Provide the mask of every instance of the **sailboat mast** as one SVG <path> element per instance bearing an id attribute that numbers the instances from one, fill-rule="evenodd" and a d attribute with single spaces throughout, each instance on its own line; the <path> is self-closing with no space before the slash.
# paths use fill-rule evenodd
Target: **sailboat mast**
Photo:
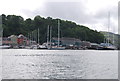
<path id="1" fill-rule="evenodd" d="M 36 37 L 36 30 L 34 30 L 34 41 L 37 42 Z"/>
<path id="2" fill-rule="evenodd" d="M 48 48 L 49 36 L 49 26 L 48 24 L 47 35 L 47 48 Z"/>
<path id="3" fill-rule="evenodd" d="M 0 40 L 0 45 L 2 45 L 3 40 L 2 42 L 3 36 L 3 28 L 1 26 L 0 35 L 1 33 Z"/>
<path id="4" fill-rule="evenodd" d="M 39 43 L 39 27 L 38 29 L 38 45 Z"/>
<path id="5" fill-rule="evenodd" d="M 2 30 L 2 34 L 1 41 L 1 46 L 3 43 L 3 28 Z"/>
<path id="6" fill-rule="evenodd" d="M 33 40 L 33 36 L 32 38 L 33 34 L 32 33 L 34 32 L 31 32 L 31 46 L 33 42 L 32 43 Z"/>
<path id="7" fill-rule="evenodd" d="M 29 42 L 29 32 L 28 35 L 27 39 Z M 27 44 L 30 45 L 30 43 Z"/>
<path id="8" fill-rule="evenodd" d="M 113 34 L 113 46 L 115 42 L 114 36 L 114 32 Z"/>
<path id="9" fill-rule="evenodd" d="M 50 47 L 51 49 L 51 44 L 52 32 L 52 25 L 50 28 Z"/>
<path id="10" fill-rule="evenodd" d="M 58 19 L 58 46 L 59 48 L 60 38 L 60 21 Z"/>
<path id="11" fill-rule="evenodd" d="M 32 30 L 32 43 L 33 45 L 34 37 L 34 32 Z"/>
<path id="12" fill-rule="evenodd" d="M 109 34 L 110 22 L 110 12 L 108 12 L 108 47 L 109 45 L 110 40 L 109 42 L 110 39 L 109 36 L 110 38 Z"/>
<path id="13" fill-rule="evenodd" d="M 30 37 L 31 41 L 30 39 L 30 43 L 32 46 L 32 33 L 31 31 Z"/>

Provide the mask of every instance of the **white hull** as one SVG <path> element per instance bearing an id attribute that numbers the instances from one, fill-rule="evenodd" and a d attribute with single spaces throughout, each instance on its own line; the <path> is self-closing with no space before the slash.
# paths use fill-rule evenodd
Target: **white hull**
<path id="1" fill-rule="evenodd" d="M 11 48 L 11 46 L 3 45 L 5 46 L 0 46 L 0 49 L 7 49 Z"/>
<path id="2" fill-rule="evenodd" d="M 47 47 L 43 45 L 39 45 L 39 49 L 47 49 Z"/>
<path id="3" fill-rule="evenodd" d="M 118 49 L 114 46 L 107 46 L 106 49 L 113 50 L 115 50 Z"/>
<path id="4" fill-rule="evenodd" d="M 64 47 L 51 47 L 53 48 L 49 48 L 47 49 L 54 50 L 64 50 L 66 48 Z"/>

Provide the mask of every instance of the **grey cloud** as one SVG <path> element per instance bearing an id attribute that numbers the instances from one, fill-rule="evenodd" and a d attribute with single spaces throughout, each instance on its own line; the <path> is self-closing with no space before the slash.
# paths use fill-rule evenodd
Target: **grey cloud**
<path id="1" fill-rule="evenodd" d="M 76 21 L 78 23 L 85 23 L 93 21 L 89 13 L 88 15 L 86 12 L 87 8 L 86 7 L 85 2 L 58 2 L 60 3 L 56 2 L 52 2 L 54 3 L 47 3 L 45 9 L 46 10 L 45 14 L 50 16 L 62 18 L 63 19 Z"/>
<path id="2" fill-rule="evenodd" d="M 66 20 L 70 20 L 80 24 L 93 24 L 102 23 L 102 24 L 107 26 L 108 14 L 108 8 L 106 8 L 99 10 L 94 14 L 92 14 L 88 12 L 86 11 L 88 11 L 86 3 L 87 0 L 84 1 L 82 0 L 79 2 L 46 2 L 44 5 L 44 9 L 38 8 L 36 10 L 32 11 L 27 10 L 23 10 L 24 13 L 33 18 L 34 16 L 39 15 L 46 17 L 50 16 L 50 17 L 63 19 Z M 111 14 L 112 18 L 115 20 L 117 20 L 117 6 L 115 6 L 110 8 L 109 7 Z M 111 26 L 116 26 L 113 22 Z"/>
<path id="3" fill-rule="evenodd" d="M 66 20 L 70 20 L 74 21 L 78 23 L 84 23 L 91 22 L 93 21 L 92 16 L 91 14 L 88 14 L 85 12 L 87 9 L 85 5 L 85 2 L 81 1 L 82 2 L 48 2 L 44 4 L 45 6 L 43 11 L 42 12 L 41 8 L 36 9 L 35 11 L 23 10 L 24 13 L 31 17 L 34 17 L 36 15 L 41 15 L 46 17 L 50 16 L 54 18 L 61 18 Z"/>

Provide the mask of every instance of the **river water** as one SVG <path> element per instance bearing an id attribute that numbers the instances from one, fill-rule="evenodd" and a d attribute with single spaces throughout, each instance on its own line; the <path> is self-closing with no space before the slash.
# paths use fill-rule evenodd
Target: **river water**
<path id="1" fill-rule="evenodd" d="M 2 78 L 5 79 L 118 79 L 118 51 L 114 51 L 90 50 L 39 50 L 21 49 L 3 49 L 2 52 Z"/>

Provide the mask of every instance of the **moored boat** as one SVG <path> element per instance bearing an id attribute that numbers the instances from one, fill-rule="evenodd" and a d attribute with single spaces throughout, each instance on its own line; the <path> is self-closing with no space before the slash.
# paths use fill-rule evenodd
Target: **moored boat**
<path id="1" fill-rule="evenodd" d="M 53 46 L 50 48 L 47 49 L 54 50 L 64 50 L 65 48 L 66 47 L 62 47 L 58 46 L 60 47 L 56 46 Z"/>
<path id="2" fill-rule="evenodd" d="M 0 49 L 8 49 L 12 47 L 8 45 L 7 45 L 2 45 L 1 44 Z"/>
<path id="3" fill-rule="evenodd" d="M 57 43 L 59 43 L 55 46 L 52 46 L 52 41 L 51 43 L 52 34 L 51 36 L 52 32 L 52 27 L 49 28 L 49 24 L 48 26 L 47 39 L 47 49 L 52 50 L 64 50 L 66 48 L 62 46 L 60 46 L 60 21 L 58 19 L 58 38 Z M 50 36 L 49 38 L 49 34 L 50 32 Z M 49 40 L 50 37 L 50 42 Z"/>
<path id="4" fill-rule="evenodd" d="M 116 50 L 117 48 L 117 47 L 109 43 L 101 43 L 100 45 L 102 46 L 102 50 Z"/>

